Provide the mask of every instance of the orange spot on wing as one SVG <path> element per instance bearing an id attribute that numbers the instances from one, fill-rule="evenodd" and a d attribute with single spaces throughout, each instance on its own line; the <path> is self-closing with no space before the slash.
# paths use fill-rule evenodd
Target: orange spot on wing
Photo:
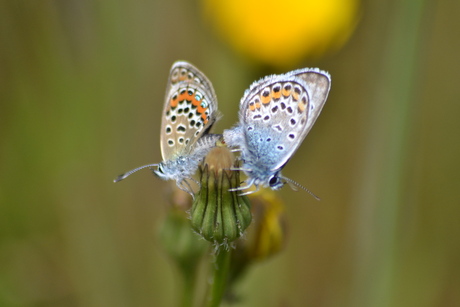
<path id="1" fill-rule="evenodd" d="M 202 120 L 203 119 L 205 125 L 208 121 L 207 118 L 207 115 L 204 113 L 202 114 L 201 115 Z"/>
<path id="2" fill-rule="evenodd" d="M 192 99 L 192 105 L 195 106 L 199 106 L 201 102 L 201 100 L 199 101 L 195 99 Z"/>
<path id="3" fill-rule="evenodd" d="M 255 105 L 253 104 L 249 104 L 249 107 L 250 111 L 254 111 L 255 109 Z"/>
<path id="4" fill-rule="evenodd" d="M 272 97 L 270 96 L 272 95 L 265 96 L 261 95 L 261 98 L 260 96 L 262 104 L 266 105 L 267 104 L 270 102 Z"/>
<path id="5" fill-rule="evenodd" d="M 205 114 L 204 113 L 207 109 L 208 108 L 203 108 L 201 105 L 197 107 L 197 112 L 201 114 Z"/>
<path id="6" fill-rule="evenodd" d="M 178 96 L 178 101 L 182 101 L 188 99 L 189 97 L 188 93 L 186 92 L 183 93 Z"/>
<path id="7" fill-rule="evenodd" d="M 170 106 L 174 108 L 177 107 L 178 103 L 178 101 L 179 101 L 177 97 L 175 98 L 177 99 L 171 99 L 170 102 Z"/>
<path id="8" fill-rule="evenodd" d="M 256 104 L 255 102 L 255 107 L 258 109 L 260 109 L 261 104 L 258 102 Z"/>
<path id="9" fill-rule="evenodd" d="M 281 91 L 276 91 L 278 92 L 272 91 L 271 94 L 274 99 L 277 99 L 281 97 Z"/>
<path id="10" fill-rule="evenodd" d="M 298 104 L 298 108 L 300 111 L 301 112 L 305 111 L 306 105 L 304 103 L 300 102 Z"/>
<path id="11" fill-rule="evenodd" d="M 187 80 L 188 76 L 187 78 L 187 74 L 184 74 L 180 73 L 179 76 L 179 81 L 182 81 Z"/>
<path id="12" fill-rule="evenodd" d="M 296 101 L 299 99 L 299 94 L 297 92 L 293 91 L 292 94 L 293 99 Z"/>
<path id="13" fill-rule="evenodd" d="M 290 94 L 291 90 L 286 90 L 288 89 L 283 88 L 282 93 L 283 96 L 288 97 Z"/>

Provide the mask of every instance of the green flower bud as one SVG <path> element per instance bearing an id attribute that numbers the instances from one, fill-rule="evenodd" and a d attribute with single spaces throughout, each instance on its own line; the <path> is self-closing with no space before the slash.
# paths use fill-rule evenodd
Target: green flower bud
<path id="1" fill-rule="evenodd" d="M 185 276 L 193 275 L 200 258 L 208 252 L 209 244 L 203 240 L 195 233 L 190 228 L 190 221 L 187 214 L 182 208 L 191 206 L 191 199 L 185 192 L 178 190 L 171 196 L 172 203 L 165 219 L 159 230 L 159 236 L 162 247 L 173 260 Z"/>
<path id="2" fill-rule="evenodd" d="M 233 165 L 234 158 L 232 153 L 224 146 L 213 148 L 205 159 L 204 166 L 200 168 L 200 182 L 201 186 L 199 191 L 195 196 L 191 212 L 191 218 L 192 228 L 207 240 L 219 244 L 226 244 L 231 242 L 240 237 L 251 222 L 252 218 L 250 210 L 250 202 L 246 196 L 240 196 L 241 191 L 232 191 L 230 190 L 239 187 L 240 182 L 239 175 L 239 171 L 231 171 L 230 169 Z"/>

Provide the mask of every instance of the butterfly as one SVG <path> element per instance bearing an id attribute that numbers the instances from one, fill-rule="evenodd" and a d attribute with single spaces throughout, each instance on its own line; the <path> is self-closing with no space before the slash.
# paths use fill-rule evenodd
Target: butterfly
<path id="1" fill-rule="evenodd" d="M 223 132 L 224 140 L 228 146 L 239 148 L 242 165 L 239 169 L 245 172 L 248 178 L 245 186 L 241 186 L 237 190 L 243 190 L 255 185 L 257 191 L 260 186 L 269 187 L 274 190 L 278 190 L 286 183 L 300 187 L 314 196 L 310 191 L 288 178 L 282 176 L 281 171 L 299 147 L 318 117 L 326 101 L 330 89 L 331 79 L 329 74 L 316 68 L 305 68 L 278 75 L 271 75 L 253 83 L 245 93 L 240 102 L 239 123 L 234 127 Z M 242 194 L 248 194 L 252 191 Z"/>
<path id="2" fill-rule="evenodd" d="M 162 113 L 162 121 L 160 133 L 160 145 L 163 161 L 157 164 L 150 164 L 139 167 L 117 177 L 114 182 L 121 181 L 139 169 L 157 167 L 153 172 L 163 180 L 175 180 L 179 188 L 193 195 L 191 187 L 187 180 L 192 178 L 201 161 L 214 146 L 220 135 L 208 134 L 213 124 L 218 120 L 219 116 L 217 105 L 217 99 L 211 83 L 205 75 L 189 62 L 179 61 L 173 64 L 170 71 Z"/>

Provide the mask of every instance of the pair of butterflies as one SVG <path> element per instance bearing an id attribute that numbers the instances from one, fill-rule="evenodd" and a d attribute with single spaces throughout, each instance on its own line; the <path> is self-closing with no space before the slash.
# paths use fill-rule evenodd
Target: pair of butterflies
<path id="1" fill-rule="evenodd" d="M 236 126 L 223 132 L 223 137 L 227 146 L 239 149 L 242 162 L 241 169 L 247 176 L 246 184 L 236 190 L 245 190 L 255 185 L 257 189 L 261 186 L 277 190 L 287 183 L 301 187 L 314 196 L 313 194 L 293 181 L 281 175 L 281 171 L 307 135 L 322 110 L 330 89 L 331 79 L 328 73 L 315 68 L 305 68 L 278 75 L 271 75 L 253 83 L 245 93 L 240 102 L 239 121 Z M 201 161 L 222 135 L 209 134 L 210 129 L 219 117 L 216 95 L 211 83 L 204 74 L 188 62 L 180 61 L 174 63 L 170 71 L 162 116 L 161 135 L 161 152 L 163 161 L 158 164 L 150 164 L 132 170 L 117 177 L 114 181 L 118 182 L 133 173 L 144 168 L 158 167 L 153 172 L 164 180 L 175 180 L 179 188 L 190 193 L 192 190 L 187 180 L 192 178 Z"/>

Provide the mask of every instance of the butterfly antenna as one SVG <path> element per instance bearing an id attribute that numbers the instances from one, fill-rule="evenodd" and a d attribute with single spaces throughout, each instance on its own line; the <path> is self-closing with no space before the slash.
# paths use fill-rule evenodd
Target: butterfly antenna
<path id="1" fill-rule="evenodd" d="M 153 166 L 158 166 L 158 164 L 148 164 L 134 169 L 120 175 L 113 180 L 115 183 L 120 181 L 126 178 L 132 174 L 142 169 L 146 168 L 155 167 Z"/>
<path id="2" fill-rule="evenodd" d="M 283 179 L 288 183 L 291 188 L 295 191 L 298 189 L 296 188 L 300 188 L 308 193 L 312 196 L 317 200 L 319 201 L 321 199 L 312 192 L 305 187 L 301 185 L 293 180 L 286 177 L 283 177 L 279 176 Z"/>

